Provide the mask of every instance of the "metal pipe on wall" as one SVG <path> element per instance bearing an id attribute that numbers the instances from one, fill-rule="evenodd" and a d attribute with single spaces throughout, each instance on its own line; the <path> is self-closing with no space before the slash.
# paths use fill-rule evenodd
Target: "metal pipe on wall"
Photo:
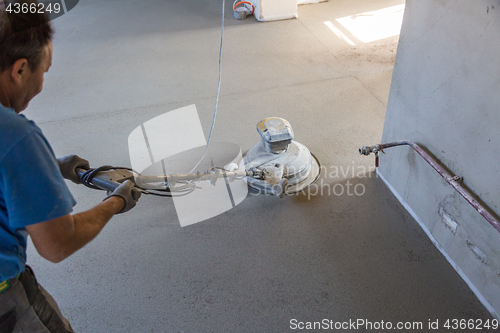
<path id="1" fill-rule="evenodd" d="M 397 146 L 407 145 L 412 148 L 445 179 L 448 184 L 449 184 L 468 202 L 500 233 L 500 221 L 491 214 L 486 207 L 475 199 L 473 194 L 462 185 L 462 177 L 453 175 L 444 168 L 436 158 L 421 148 L 417 143 L 409 141 L 397 141 L 394 142 L 369 146 L 364 146 L 359 149 L 359 154 L 367 156 L 374 152 L 376 159 L 376 166 L 377 168 L 379 163 L 378 158 L 378 153 L 384 151 L 384 149 Z"/>

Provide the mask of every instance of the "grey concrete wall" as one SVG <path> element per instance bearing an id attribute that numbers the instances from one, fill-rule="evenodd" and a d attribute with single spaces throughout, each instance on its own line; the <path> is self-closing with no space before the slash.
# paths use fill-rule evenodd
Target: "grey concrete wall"
<path id="1" fill-rule="evenodd" d="M 411 140 L 423 145 L 454 173 L 464 177 L 464 183 L 498 216 L 500 212 L 500 183 L 498 146 L 500 136 L 500 0 L 408 0 L 393 75 L 384 128 L 383 141 Z M 498 318 L 500 311 L 500 234 L 480 215 L 424 161 L 408 147 L 397 147 L 389 150 L 381 156 L 379 172 L 416 217 L 434 241 L 491 312 Z M 443 221 L 443 214 L 459 223 L 455 234 Z"/>

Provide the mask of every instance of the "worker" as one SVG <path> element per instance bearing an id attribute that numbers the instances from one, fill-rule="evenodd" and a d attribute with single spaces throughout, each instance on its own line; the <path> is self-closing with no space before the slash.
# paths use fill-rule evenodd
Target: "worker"
<path id="1" fill-rule="evenodd" d="M 38 126 L 20 113 L 27 108 L 31 99 L 41 92 L 45 73 L 49 71 L 52 61 L 52 27 L 46 15 L 42 13 L 7 12 L 5 7 L 0 9 L 0 298 L 0 332 L 74 332 L 70 324 L 63 316 L 55 301 L 37 282 L 32 270 L 26 263 L 27 235 L 31 237 L 33 244 L 40 255 L 51 262 L 58 263 L 84 246 L 94 238 L 115 214 L 127 212 L 135 206 L 138 198 L 130 181 L 123 183 L 108 195 L 106 199 L 90 210 L 71 215 L 75 202 L 63 178 L 79 183 L 80 179 L 74 170 L 79 167 L 89 168 L 88 162 L 74 155 L 56 159 L 51 147 Z M 25 0 L 18 3 L 41 8 L 36 0 Z"/>

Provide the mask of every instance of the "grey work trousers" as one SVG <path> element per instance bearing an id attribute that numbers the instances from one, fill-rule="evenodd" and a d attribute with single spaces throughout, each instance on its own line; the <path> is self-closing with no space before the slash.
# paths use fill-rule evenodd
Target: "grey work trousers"
<path id="1" fill-rule="evenodd" d="M 10 288 L 0 293 L 0 333 L 74 333 L 67 319 L 63 317 L 57 304 L 50 294 L 41 286 L 38 283 L 30 267 L 26 265 L 26 270 L 22 273 L 18 279 L 12 279 Z"/>

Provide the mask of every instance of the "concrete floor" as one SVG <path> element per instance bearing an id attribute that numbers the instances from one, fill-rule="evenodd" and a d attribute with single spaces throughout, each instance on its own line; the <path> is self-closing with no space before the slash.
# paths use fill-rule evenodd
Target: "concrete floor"
<path id="1" fill-rule="evenodd" d="M 261 24 L 252 17 L 236 22 L 227 1 L 223 59 L 223 74 L 219 112 L 213 140 L 235 142 L 245 151 L 259 140 L 254 124 L 266 116 L 282 116 L 293 125 L 296 139 L 310 148 L 329 172 L 322 176 L 324 195 L 275 198 L 250 196 L 233 210 L 201 223 L 181 229 L 171 200 L 143 196 L 134 211 L 115 217 L 93 242 L 57 266 L 42 259 L 30 244 L 28 261 L 47 290 L 52 293 L 77 332 L 290 332 L 290 319 L 304 321 L 365 319 L 374 322 L 423 322 L 426 328 L 429 320 L 492 318 L 479 301 L 373 171 L 369 171 L 374 159 L 358 156 L 357 147 L 380 142 L 398 36 L 352 47 L 333 34 L 324 23 L 345 16 L 405 3 L 401 0 L 336 1 L 299 7 L 299 19 Z M 58 155 L 75 153 L 90 160 L 92 166 L 107 164 L 130 166 L 127 143 L 128 134 L 143 122 L 158 115 L 191 104 L 196 104 L 206 134 L 210 128 L 217 84 L 221 1 L 196 0 L 140 1 L 82 0 L 71 12 L 54 21 L 57 32 L 55 36 L 53 65 L 46 77 L 44 91 L 34 99 L 25 114 L 39 124 Z M 78 202 L 75 211 L 86 210 L 101 201 L 104 194 L 79 186 L 68 184 Z M 348 182 L 366 190 L 363 196 L 327 194 L 335 185 L 347 187 Z"/>

